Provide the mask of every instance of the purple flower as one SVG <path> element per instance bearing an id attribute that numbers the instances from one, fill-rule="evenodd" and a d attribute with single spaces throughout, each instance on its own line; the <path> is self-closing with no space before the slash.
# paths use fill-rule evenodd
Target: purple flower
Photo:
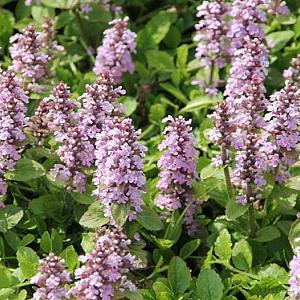
<path id="1" fill-rule="evenodd" d="M 40 260 L 40 264 L 39 271 L 35 276 L 30 279 L 32 283 L 38 286 L 38 290 L 34 293 L 33 298 L 35 300 L 57 300 L 70 299 L 68 293 L 68 289 L 64 286 L 71 281 L 70 273 L 65 270 L 64 264 L 64 260 L 52 253 L 51 253 L 44 259 Z"/>
<path id="2" fill-rule="evenodd" d="M 264 31 L 260 25 L 266 23 L 266 16 L 262 10 L 265 0 L 234 0 L 231 7 L 230 14 L 232 18 L 231 25 L 228 32 L 228 37 L 231 41 L 231 53 L 234 54 L 237 49 L 243 48 L 244 41 L 245 37 L 255 38 L 261 41 L 265 40 L 264 39 Z"/>
<path id="3" fill-rule="evenodd" d="M 62 82 L 60 82 L 57 86 L 53 88 L 52 95 L 44 99 L 40 102 L 39 106 L 34 115 L 30 118 L 29 127 L 34 136 L 38 139 L 39 143 L 42 143 L 42 139 L 47 136 L 51 133 L 55 133 L 59 137 L 61 133 L 66 131 L 69 123 L 76 119 L 76 115 L 73 110 L 78 106 L 76 102 L 70 99 L 70 94 L 69 87 Z"/>
<path id="4" fill-rule="evenodd" d="M 87 4 L 80 4 L 80 9 L 82 13 L 87 14 L 88 14 L 93 11 L 93 9 L 91 5 Z"/>
<path id="5" fill-rule="evenodd" d="M 141 131 L 135 131 L 130 118 L 122 120 L 116 116 L 115 118 L 106 120 L 104 124 L 104 128 L 97 136 L 95 156 L 97 169 L 93 181 L 96 187 L 94 193 L 100 200 L 103 204 L 105 209 L 105 215 L 111 217 L 111 207 L 114 203 L 121 204 L 128 204 L 130 208 L 129 220 L 135 219 L 137 213 L 141 211 L 142 198 L 145 182 L 145 177 L 143 171 L 143 158 L 147 149 L 138 140 Z"/>
<path id="6" fill-rule="evenodd" d="M 136 34 L 128 29 L 128 24 L 129 18 L 125 17 L 124 19 L 118 19 L 111 22 L 109 24 L 114 26 L 104 31 L 104 35 L 103 44 L 97 49 L 97 53 L 96 62 L 94 67 L 94 71 L 97 75 L 106 71 L 111 71 L 114 79 L 116 83 L 122 82 L 123 73 L 128 72 L 133 73 L 135 67 L 132 61 L 131 53 L 135 53 L 136 44 L 135 41 Z"/>
<path id="7" fill-rule="evenodd" d="M 266 184 L 266 182 L 263 176 L 264 171 L 267 169 L 265 153 L 262 151 L 262 147 L 264 144 L 264 140 L 261 140 L 257 135 L 253 133 L 254 134 L 248 134 L 244 143 L 243 147 L 237 152 L 236 159 L 236 165 L 232 172 L 232 176 L 231 180 L 233 184 L 237 187 L 241 188 L 243 195 L 237 196 L 237 202 L 241 204 L 245 204 L 249 202 L 254 202 L 260 200 L 260 196 L 258 193 L 258 189 Z"/>
<path id="8" fill-rule="evenodd" d="M 290 262 L 289 264 L 290 272 L 289 286 L 288 293 L 291 299 L 292 300 L 298 300 L 300 296 L 300 283 L 299 285 L 300 279 L 300 248 L 298 247 L 295 252 L 296 252 L 293 258 Z"/>
<path id="9" fill-rule="evenodd" d="M 97 232 L 97 236 L 96 247 L 92 252 L 80 257 L 80 260 L 84 265 L 75 271 L 75 276 L 77 280 L 74 287 L 71 292 L 75 299 L 80 300 L 92 299 L 97 300 L 109 300 L 114 299 L 115 291 L 116 287 L 120 292 L 124 292 L 127 289 L 132 290 L 136 289 L 135 285 L 128 279 L 126 274 L 135 267 L 134 255 L 133 257 L 129 251 L 129 246 L 131 242 L 121 230 L 120 228 L 109 229 L 101 228 Z"/>
<path id="10" fill-rule="evenodd" d="M 269 13 L 274 16 L 279 15 L 286 16 L 290 14 L 290 11 L 285 1 L 277 0 L 269 0 L 269 4 L 267 0 L 267 5 L 268 13 Z"/>
<path id="11" fill-rule="evenodd" d="M 300 136 L 298 128 L 300 124 L 300 112 L 299 108 L 300 104 L 300 92 L 299 87 L 293 85 L 287 80 L 284 88 L 271 96 L 269 105 L 268 106 L 268 112 L 265 116 L 266 124 L 265 128 L 268 134 L 269 144 L 264 145 L 269 148 L 264 150 L 268 155 L 269 163 L 272 168 L 276 168 L 276 175 L 279 182 L 282 182 L 290 174 L 286 171 L 290 165 L 294 164 L 298 156 L 297 154 L 297 146 L 300 141 Z"/>
<path id="12" fill-rule="evenodd" d="M 55 32 L 53 29 L 53 22 L 49 17 L 45 17 L 45 22 L 42 26 L 42 32 L 37 32 L 33 26 L 28 26 L 21 34 L 17 34 L 10 38 L 12 45 L 9 50 L 12 58 L 12 70 L 20 75 L 27 90 L 31 91 L 40 92 L 42 89 L 41 82 L 45 81 L 45 78 L 50 77 L 50 63 L 54 56 L 65 49 L 55 41 Z"/>
<path id="13" fill-rule="evenodd" d="M 110 72 L 105 72 L 100 74 L 99 73 L 99 78 L 92 84 L 86 86 L 86 90 L 84 94 L 79 99 L 82 103 L 82 107 L 79 111 L 81 121 L 88 129 L 88 136 L 93 139 L 95 139 L 97 133 L 101 132 L 104 121 L 108 118 L 113 116 L 120 115 L 123 111 L 123 107 L 117 101 L 120 96 L 126 94 L 126 91 L 120 87 L 114 88 L 114 83 L 112 75 Z"/>
<path id="14" fill-rule="evenodd" d="M 226 36 L 228 27 L 226 17 L 228 17 L 228 5 L 221 0 L 215 0 L 210 2 L 204 1 L 197 9 L 197 17 L 201 18 L 199 22 L 195 25 L 196 33 L 193 40 L 198 43 L 196 50 L 196 57 L 201 62 L 201 66 L 207 69 L 210 68 L 213 73 L 214 67 L 223 68 L 225 65 L 229 52 L 228 41 Z M 204 88 L 206 93 L 214 97 L 217 93 L 217 83 L 209 82 L 208 84 L 198 80 L 191 82 Z"/>
<path id="15" fill-rule="evenodd" d="M 14 35 L 9 41 L 14 44 L 10 47 L 10 51 L 12 59 L 12 68 L 15 72 L 20 74 L 24 80 L 25 84 L 27 84 L 29 89 L 32 87 L 29 85 L 34 85 L 46 75 L 49 61 L 49 56 L 42 52 L 42 45 L 40 37 L 33 26 L 29 26 L 22 32 L 24 33 Z"/>
<path id="16" fill-rule="evenodd" d="M 112 4 L 112 0 L 100 0 L 101 5 L 105 11 L 112 12 L 117 14 L 121 14 L 123 11 L 122 7 L 113 3 Z"/>
<path id="17" fill-rule="evenodd" d="M 6 71 L 0 71 L 0 163 L 0 176 L 3 177 L 5 170 L 14 168 L 16 163 L 21 157 L 19 152 L 21 148 L 21 144 L 25 139 L 25 135 L 23 131 L 28 121 L 26 117 L 28 98 L 25 94 L 21 86 L 21 84 L 15 77 L 14 73 L 10 70 Z M 0 178 L 0 193 L 3 196 L 6 192 L 6 185 L 3 178 Z"/>
<path id="18" fill-rule="evenodd" d="M 290 67 L 286 70 L 285 70 L 283 74 L 286 79 L 287 79 L 295 85 L 300 86 L 300 54 L 298 54 L 297 57 L 293 58 L 290 64 Z"/>
<path id="19" fill-rule="evenodd" d="M 158 162 L 158 167 L 161 169 L 159 175 L 160 179 L 158 183 L 159 195 L 157 196 L 156 203 L 160 208 L 165 209 L 170 212 L 183 207 L 190 207 L 190 211 L 186 215 L 185 223 L 188 225 L 187 230 L 191 229 L 190 233 L 192 233 L 195 221 L 193 220 L 196 212 L 192 197 L 192 186 L 193 180 L 197 178 L 196 166 L 197 160 L 196 141 L 192 133 L 191 120 L 187 121 L 181 116 L 174 118 L 169 116 L 162 121 L 169 123 L 164 132 L 164 139 L 159 146 L 159 150 L 164 151 Z"/>

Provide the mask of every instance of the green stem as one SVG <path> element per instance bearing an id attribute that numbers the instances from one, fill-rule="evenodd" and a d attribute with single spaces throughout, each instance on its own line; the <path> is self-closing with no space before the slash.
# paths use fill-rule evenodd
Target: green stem
<path id="1" fill-rule="evenodd" d="M 150 133 L 155 127 L 156 126 L 152 124 L 142 132 L 139 138 L 140 139 L 142 139 Z"/>
<path id="2" fill-rule="evenodd" d="M 228 163 L 227 165 L 228 157 L 226 147 L 222 146 L 221 151 L 221 158 L 223 162 L 224 166 L 224 174 L 226 183 L 227 191 L 230 199 L 233 195 L 233 191 L 230 177 L 229 168 Z"/>
<path id="3" fill-rule="evenodd" d="M 254 207 L 252 202 L 251 204 L 248 211 L 249 228 L 249 233 L 250 237 L 254 237 L 256 232 L 255 216 L 255 212 Z"/>
<path id="4" fill-rule="evenodd" d="M 9 288 L 16 289 L 32 285 L 32 283 L 30 282 L 26 282 L 22 283 L 15 285 Z"/>

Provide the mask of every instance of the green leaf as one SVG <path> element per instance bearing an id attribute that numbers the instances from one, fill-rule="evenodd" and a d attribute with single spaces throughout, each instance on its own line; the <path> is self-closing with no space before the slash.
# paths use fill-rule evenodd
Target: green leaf
<path id="1" fill-rule="evenodd" d="M 31 234 L 26 234 L 22 239 L 19 244 L 19 246 L 25 246 L 31 243 L 35 240 L 35 236 Z"/>
<path id="2" fill-rule="evenodd" d="M 65 249 L 63 251 L 60 255 L 65 261 L 66 264 L 69 270 L 73 272 L 79 265 L 78 255 L 73 246 L 72 244 L 71 246 L 69 246 Z"/>
<path id="3" fill-rule="evenodd" d="M 40 1 L 46 6 L 55 8 L 64 9 L 71 9 L 75 7 L 79 2 L 79 0 L 45 0 Z"/>
<path id="4" fill-rule="evenodd" d="M 118 225 L 122 227 L 125 223 L 129 215 L 130 209 L 130 205 L 129 203 L 123 204 L 118 204 L 116 203 L 112 205 L 112 216 L 114 220 Z"/>
<path id="5" fill-rule="evenodd" d="M 8 224 L 7 226 L 7 220 L 3 209 L 0 209 L 0 232 L 6 233 L 4 232 L 6 232 L 8 228 L 7 229 Z"/>
<path id="6" fill-rule="evenodd" d="M 85 227 L 90 228 L 95 228 L 100 227 L 106 224 L 107 224 L 108 220 L 109 219 L 104 216 L 103 207 L 98 200 L 89 206 L 88 210 L 84 213 L 79 222 L 79 224 Z"/>
<path id="7" fill-rule="evenodd" d="M 295 251 L 297 247 L 300 247 L 300 219 L 297 219 L 292 225 L 289 232 L 289 241 L 294 251 Z"/>
<path id="8" fill-rule="evenodd" d="M 172 290 L 174 294 L 178 297 L 184 294 L 185 291 L 189 288 L 191 281 L 191 276 L 189 268 L 187 267 L 185 262 L 179 257 L 173 257 L 169 265 L 168 272 L 168 280 Z"/>
<path id="9" fill-rule="evenodd" d="M 225 262 L 229 262 L 229 261 L 231 257 L 231 245 L 232 247 L 231 238 L 229 232 L 228 233 L 227 229 L 223 229 L 220 233 L 216 241 L 214 246 L 215 246 L 214 250 L 216 255 L 222 260 Z"/>
<path id="10" fill-rule="evenodd" d="M 17 225 L 22 218 L 24 213 L 23 214 L 23 210 L 19 207 L 17 207 L 13 205 L 7 205 L 2 209 L 4 212 L 6 218 L 7 224 L 7 229 L 10 229 Z"/>
<path id="11" fill-rule="evenodd" d="M 287 187 L 294 190 L 300 191 L 300 176 L 292 176 L 294 177 L 290 177 L 287 181 L 285 185 Z"/>
<path id="12" fill-rule="evenodd" d="M 147 206 L 144 206 L 142 212 L 137 215 L 137 220 L 139 224 L 140 224 L 145 228 L 152 231 L 158 231 L 162 229 L 163 227 L 163 225 L 158 214 L 151 208 Z"/>
<path id="13" fill-rule="evenodd" d="M 45 170 L 43 166 L 37 162 L 33 160 L 27 159 L 23 158 L 25 159 L 20 159 L 16 164 L 16 166 L 14 170 L 10 170 L 5 173 L 5 178 L 11 180 L 25 182 L 38 178 L 44 175 L 45 174 Z"/>
<path id="14" fill-rule="evenodd" d="M 94 241 L 92 236 L 90 235 L 92 234 L 84 233 L 83 232 L 82 237 L 81 246 L 86 253 L 92 252 L 95 247 L 95 241 Z"/>
<path id="15" fill-rule="evenodd" d="M 235 267 L 241 270 L 248 271 L 251 269 L 252 265 L 252 251 L 250 246 L 246 240 L 241 240 L 234 245 L 232 252 L 232 260 Z"/>
<path id="16" fill-rule="evenodd" d="M 32 6 L 31 9 L 31 13 L 34 20 L 40 23 L 43 23 L 46 16 L 49 16 L 53 18 L 55 15 L 54 10 L 53 8 L 38 6 Z"/>
<path id="17" fill-rule="evenodd" d="M 255 241 L 262 242 L 268 242 L 276 239 L 280 237 L 280 232 L 276 227 L 271 225 L 272 226 L 269 226 L 262 228 L 258 231 L 257 230 L 256 236 L 254 239 Z"/>
<path id="18" fill-rule="evenodd" d="M 63 247 L 63 239 L 61 235 L 60 235 L 56 229 L 52 229 L 51 233 L 51 237 L 52 251 L 55 253 L 60 253 L 62 251 Z"/>
<path id="19" fill-rule="evenodd" d="M 161 126 L 162 120 L 165 116 L 166 112 L 166 106 L 160 103 L 155 103 L 157 104 L 153 104 L 150 108 L 149 117 L 148 117 L 150 122 L 158 126 Z"/>
<path id="20" fill-rule="evenodd" d="M 5 289 L 0 289 L 0 300 L 8 300 L 10 295 L 12 295 L 14 293 L 14 289 L 8 288 L 3 288 Z"/>
<path id="21" fill-rule="evenodd" d="M 186 66 L 188 55 L 188 49 L 189 49 L 187 44 L 184 44 L 177 48 L 177 58 L 176 63 L 177 67 L 182 68 L 184 68 Z"/>
<path id="22" fill-rule="evenodd" d="M 122 96 L 120 99 L 120 103 L 122 103 L 124 105 L 125 109 L 125 115 L 128 116 L 132 115 L 135 111 L 137 107 L 138 103 L 136 98 L 131 96 Z"/>
<path id="23" fill-rule="evenodd" d="M 214 270 L 206 269 L 200 273 L 196 283 L 196 294 L 200 300 L 221 300 L 223 295 L 224 286 L 220 277 Z"/>
<path id="24" fill-rule="evenodd" d="M 183 103 L 185 104 L 189 101 L 181 91 L 177 88 L 172 85 L 173 84 L 167 83 L 161 83 L 160 85 L 161 87 L 172 95 Z"/>
<path id="25" fill-rule="evenodd" d="M 50 235 L 48 231 L 45 231 L 41 237 L 40 244 L 41 248 L 44 252 L 49 253 L 52 251 L 52 244 Z"/>
<path id="26" fill-rule="evenodd" d="M 217 102 L 218 104 L 219 99 L 206 96 L 202 96 L 189 102 L 185 107 L 181 109 L 179 113 L 185 113 L 197 111 L 201 109 L 216 105 Z"/>
<path id="27" fill-rule="evenodd" d="M 153 289 L 158 300 L 172 300 L 174 299 L 174 295 L 168 282 L 166 278 L 159 278 L 159 279 L 155 281 L 153 285 Z"/>
<path id="28" fill-rule="evenodd" d="M 294 32 L 290 30 L 285 30 L 287 31 L 279 31 L 273 32 L 267 35 L 266 38 L 269 46 L 272 52 L 274 52 L 278 51 L 284 47 L 294 36 L 295 34 Z"/>
<path id="29" fill-rule="evenodd" d="M 165 51 L 153 50 L 148 50 L 146 53 L 147 63 L 148 61 L 149 67 L 150 67 L 158 71 L 159 72 L 170 72 L 174 71 L 175 68 L 173 60 L 173 57 L 166 52 Z"/>
<path id="30" fill-rule="evenodd" d="M 38 272 L 39 262 L 39 258 L 35 252 L 35 251 L 28 247 L 20 247 L 17 252 L 17 259 L 22 272 L 26 278 L 30 279 L 33 276 Z"/>
<path id="31" fill-rule="evenodd" d="M 8 10 L 0 9 L 0 42 L 1 46 L 8 44 L 10 36 L 13 34 L 14 21 L 15 22 L 13 14 L 9 11 Z"/>
<path id="32" fill-rule="evenodd" d="M 249 205 L 243 205 L 236 203 L 237 202 L 233 199 L 229 199 L 229 200 L 226 205 L 226 216 L 229 220 L 233 220 L 236 219 L 246 213 L 249 207 Z"/>
<path id="33" fill-rule="evenodd" d="M 172 23 L 176 20 L 176 13 L 172 11 L 161 11 L 150 20 L 146 25 L 145 30 L 146 28 L 146 33 L 151 39 L 155 44 L 158 44 L 164 39 L 168 32 Z"/>
<path id="34" fill-rule="evenodd" d="M 4 266 L 0 265 L 0 272 L 1 276 L 0 285 L 0 289 L 5 288 L 7 288 L 11 286 L 12 280 L 12 276 L 10 271 Z"/>
<path id="35" fill-rule="evenodd" d="M 186 243 L 180 250 L 179 256 L 183 259 L 185 259 L 189 257 L 192 253 L 198 249 L 201 243 L 201 240 L 199 239 L 194 239 L 196 240 L 192 240 Z"/>
<path id="36" fill-rule="evenodd" d="M 19 246 L 21 241 L 19 237 L 14 231 L 10 230 L 8 230 L 5 234 L 4 232 L 4 236 L 7 243 L 12 249 L 16 251 L 17 250 Z"/>

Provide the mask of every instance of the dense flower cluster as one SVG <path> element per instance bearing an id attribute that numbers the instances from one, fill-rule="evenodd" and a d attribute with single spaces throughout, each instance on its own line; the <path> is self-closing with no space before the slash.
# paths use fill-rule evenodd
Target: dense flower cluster
<path id="1" fill-rule="evenodd" d="M 51 95 L 40 102 L 39 106 L 35 112 L 34 116 L 31 117 L 29 123 L 29 127 L 32 132 L 34 136 L 38 138 L 39 142 L 42 142 L 42 139 L 47 136 L 51 133 L 56 133 L 57 136 L 62 132 L 66 131 L 69 123 L 76 118 L 73 110 L 77 107 L 77 103 L 70 99 L 70 92 L 69 87 L 62 82 L 55 87 L 54 87 Z"/>
<path id="2" fill-rule="evenodd" d="M 159 207 L 168 211 L 173 211 L 183 207 L 191 206 L 192 211 L 196 209 L 192 204 L 192 186 L 193 180 L 197 178 L 196 166 L 197 160 L 196 141 L 192 133 L 191 120 L 187 121 L 181 116 L 174 118 L 169 116 L 162 121 L 169 123 L 164 132 L 164 140 L 159 146 L 159 150 L 164 151 L 158 163 L 160 170 L 159 175 L 160 179 L 158 184 L 159 194 L 156 200 L 156 203 Z M 191 211 L 185 215 L 189 217 L 186 223 L 193 227 L 191 220 L 195 216 Z"/>
<path id="3" fill-rule="evenodd" d="M 135 266 L 134 256 L 131 255 L 129 251 L 129 246 L 131 242 L 121 230 L 120 228 L 107 229 L 102 228 L 97 231 L 98 237 L 96 243 L 96 247 L 92 252 L 80 257 L 83 266 L 75 271 L 75 275 L 78 280 L 71 292 L 74 297 L 78 300 L 94 299 L 95 300 L 109 300 L 114 299 L 115 290 L 122 292 L 126 289 L 135 290 L 135 285 L 127 278 L 126 273 Z"/>
<path id="4" fill-rule="evenodd" d="M 10 51 L 12 59 L 12 68 L 15 72 L 20 74 L 24 80 L 25 84 L 28 85 L 26 88 L 31 89 L 35 89 L 37 86 L 37 82 L 43 78 L 46 75 L 49 61 L 47 54 L 42 52 L 42 45 L 41 36 L 38 34 L 33 26 L 29 26 L 22 32 L 24 33 L 14 35 L 9 41 L 14 44 L 10 47 Z"/>
<path id="5" fill-rule="evenodd" d="M 25 88 L 32 91 L 39 91 L 43 88 L 39 83 L 51 75 L 50 73 L 49 64 L 55 55 L 63 51 L 65 49 L 57 43 L 55 39 L 55 33 L 52 20 L 48 17 L 46 17 L 45 22 L 42 26 L 42 32 L 37 32 L 33 26 L 29 26 L 20 34 L 15 35 L 9 40 L 12 44 L 10 51 L 12 59 L 12 68 L 16 73 L 20 75 L 24 83 Z"/>
<path id="6" fill-rule="evenodd" d="M 141 211 L 142 199 L 142 195 L 145 183 L 145 177 L 143 171 L 143 158 L 147 149 L 137 140 L 141 132 L 135 130 L 132 124 L 132 120 L 128 118 L 123 120 L 117 117 L 106 120 L 104 130 L 97 135 L 96 148 L 95 153 L 97 170 L 94 177 L 93 181 L 97 188 L 93 193 L 98 197 L 105 207 L 105 215 L 111 217 L 111 207 L 114 203 L 130 205 L 130 209 L 129 220 L 134 219 L 137 213 Z"/>
<path id="7" fill-rule="evenodd" d="M 267 4 L 267 9 L 270 14 L 275 16 L 278 15 L 286 16 L 289 15 L 290 11 L 285 1 L 277 0 L 265 0 Z"/>
<path id="8" fill-rule="evenodd" d="M 136 44 L 135 40 L 136 34 L 128 29 L 128 22 L 129 18 L 125 17 L 124 19 L 118 19 L 109 23 L 114 26 L 104 31 L 104 37 L 102 45 L 97 49 L 97 54 L 94 71 L 97 75 L 106 71 L 111 71 L 114 79 L 116 83 L 122 82 L 123 73 L 128 72 L 132 73 L 135 67 L 132 61 L 131 54 L 135 52 Z"/>
<path id="9" fill-rule="evenodd" d="M 110 0 L 100 0 L 100 2 L 103 8 L 107 11 L 117 13 L 115 14 L 120 13 L 118 14 L 122 13 L 123 10 L 122 7 L 112 2 L 114 1 Z"/>
<path id="10" fill-rule="evenodd" d="M 125 94 L 127 92 L 121 87 L 114 88 L 114 83 L 112 75 L 110 72 L 105 72 L 100 74 L 97 80 L 93 83 L 89 85 L 86 85 L 86 91 L 79 99 L 82 103 L 82 107 L 79 112 L 83 125 L 88 129 L 88 134 L 89 138 L 95 139 L 97 133 L 98 133 L 102 130 L 103 122 L 109 117 L 121 114 L 123 111 L 123 107 L 117 101 L 120 96 Z"/>
<path id="11" fill-rule="evenodd" d="M 237 197 L 237 202 L 241 204 L 245 204 L 248 202 L 253 202 L 260 199 L 260 196 L 257 192 L 259 188 L 265 185 L 265 180 L 263 176 L 263 172 L 267 169 L 265 153 L 261 149 L 263 142 L 256 134 L 249 134 L 246 139 L 242 148 L 236 155 L 236 164 L 235 168 L 232 173 L 232 183 L 236 186 L 241 188 L 243 192 L 243 195 Z"/>
<path id="12" fill-rule="evenodd" d="M 82 173 L 82 169 L 86 167 L 90 167 L 94 161 L 94 145 L 90 141 L 88 135 L 87 128 L 78 122 L 79 123 L 74 124 L 70 123 L 65 131 L 60 133 L 57 139 L 61 144 L 58 149 L 57 153 L 60 159 L 63 164 L 56 164 L 51 171 L 52 176 L 68 182 L 67 190 L 71 190 L 75 189 L 81 193 L 85 191 L 86 181 L 86 176 Z"/>
<path id="13" fill-rule="evenodd" d="M 300 299 L 300 247 L 296 248 L 296 253 L 293 258 L 290 262 L 289 264 L 290 272 L 289 287 L 288 292 L 291 300 L 296 300 Z"/>
<path id="14" fill-rule="evenodd" d="M 242 48 L 245 41 L 245 37 L 255 38 L 263 41 L 265 36 L 263 29 L 260 25 L 266 23 L 266 17 L 263 11 L 259 7 L 265 4 L 265 0 L 246 0 L 248 1 L 240 0 L 233 0 L 232 5 L 230 12 L 232 19 L 228 33 L 228 37 L 230 38 L 231 42 L 231 52 L 234 56 L 235 51 Z"/>
<path id="15" fill-rule="evenodd" d="M 25 139 L 24 128 L 27 124 L 26 112 L 27 112 L 26 104 L 28 103 L 28 98 L 25 94 L 21 86 L 21 84 L 15 77 L 14 73 L 10 70 L 6 71 L 0 71 L 0 195 L 6 194 L 6 185 L 3 179 L 3 175 L 5 170 L 14 168 L 16 163 L 21 157 L 19 153 L 22 143 Z"/>
<path id="16" fill-rule="evenodd" d="M 221 0 L 215 0 L 211 2 L 205 1 L 197 8 L 197 17 L 202 19 L 195 25 L 196 33 L 194 37 L 194 41 L 197 42 L 196 57 L 201 62 L 201 66 L 205 68 L 211 68 L 211 72 L 213 72 L 215 66 L 222 69 L 225 65 L 226 59 L 229 53 L 228 41 L 226 36 L 227 32 L 227 22 L 226 18 L 228 14 L 228 6 Z M 194 81 L 194 83 L 204 87 L 207 93 L 214 95 L 218 92 L 215 85 L 210 81 L 207 85 L 200 81 Z"/>
<path id="17" fill-rule="evenodd" d="M 288 69 L 285 70 L 283 74 L 286 79 L 290 81 L 294 85 L 300 86 L 300 54 L 298 54 L 297 57 L 293 58 Z"/>
<path id="18" fill-rule="evenodd" d="M 68 293 L 68 289 L 64 286 L 71 281 L 70 273 L 65 270 L 64 264 L 64 260 L 52 253 L 51 253 L 44 259 L 40 260 L 40 264 L 39 271 L 35 276 L 30 279 L 32 283 L 38 286 L 38 290 L 34 293 L 33 298 L 35 300 L 57 300 L 70 299 Z"/>
<path id="19" fill-rule="evenodd" d="M 264 148 L 269 157 L 268 158 L 270 166 L 276 169 L 276 180 L 281 183 L 282 183 L 289 174 L 287 170 L 290 165 L 294 164 L 297 158 L 297 146 L 300 141 L 300 134 L 298 128 L 300 124 L 300 92 L 299 88 L 288 81 L 286 81 L 284 88 L 271 96 L 269 105 L 268 106 L 268 112 L 265 116 L 266 124 L 265 128 L 268 134 L 269 142 L 265 144 Z"/>
<path id="20" fill-rule="evenodd" d="M 42 25 L 42 30 L 39 34 L 40 36 L 41 46 L 43 50 L 47 55 L 48 59 L 53 59 L 57 54 L 62 52 L 64 51 L 64 47 L 58 44 L 58 43 L 55 38 L 56 38 L 56 33 L 54 29 L 54 27 L 53 20 L 49 17 L 45 17 L 45 21 Z"/>

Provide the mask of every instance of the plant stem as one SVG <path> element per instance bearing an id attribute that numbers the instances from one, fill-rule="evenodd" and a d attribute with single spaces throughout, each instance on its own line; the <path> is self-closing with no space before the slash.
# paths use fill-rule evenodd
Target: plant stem
<path id="1" fill-rule="evenodd" d="M 9 288 L 15 289 L 24 287 L 32 285 L 32 283 L 27 281 L 27 282 L 22 283 L 15 285 Z"/>
<path id="2" fill-rule="evenodd" d="M 221 148 L 221 158 L 223 162 L 224 166 L 224 173 L 227 189 L 227 191 L 230 199 L 233 195 L 233 191 L 231 182 L 230 177 L 229 168 L 226 162 L 228 159 L 227 151 L 225 147 L 223 145 Z"/>
<path id="3" fill-rule="evenodd" d="M 255 215 L 255 213 L 253 204 L 252 202 L 249 208 L 248 214 L 249 226 L 249 231 L 250 237 L 254 237 L 256 232 Z"/>

